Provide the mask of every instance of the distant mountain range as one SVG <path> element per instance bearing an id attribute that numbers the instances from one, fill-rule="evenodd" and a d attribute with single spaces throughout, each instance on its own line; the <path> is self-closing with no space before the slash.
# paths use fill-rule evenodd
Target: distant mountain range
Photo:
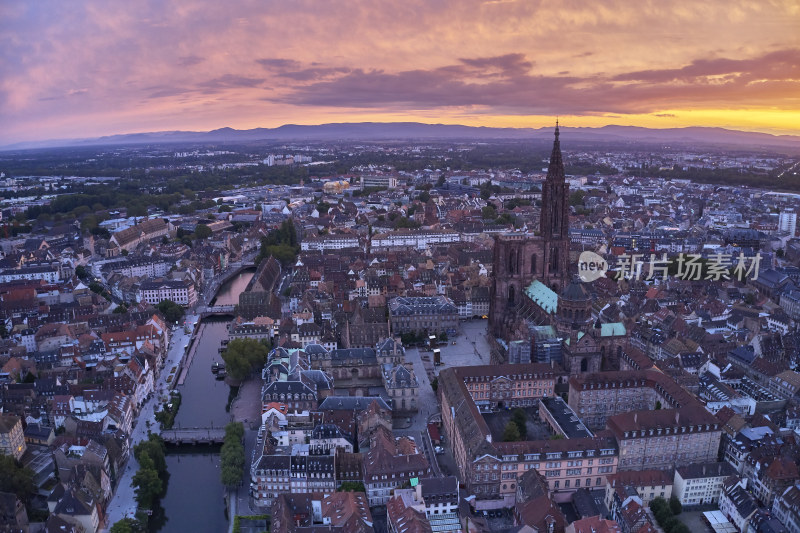
<path id="1" fill-rule="evenodd" d="M 275 128 L 261 128 L 238 130 L 227 127 L 206 132 L 172 131 L 112 135 L 98 138 L 25 142 L 0 147 L 3 150 L 103 145 L 232 143 L 262 141 L 284 142 L 295 141 L 401 141 L 464 140 L 474 141 L 487 140 L 552 140 L 553 128 L 501 128 L 403 122 L 380 123 L 366 122 L 362 123 L 333 123 L 317 125 L 285 125 Z M 561 127 L 562 136 L 572 142 L 721 145 L 800 149 L 800 136 L 767 134 L 710 127 L 696 127 L 657 129 L 629 126 L 609 125 L 597 128 L 579 127 Z"/>

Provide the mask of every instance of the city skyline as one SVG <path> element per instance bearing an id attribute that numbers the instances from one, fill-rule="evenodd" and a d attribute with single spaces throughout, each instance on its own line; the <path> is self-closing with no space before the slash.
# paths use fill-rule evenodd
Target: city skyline
<path id="1" fill-rule="evenodd" d="M 792 1 L 644 4 L 572 2 L 569 6 L 498 0 L 494 1 L 382 4 L 268 3 L 183 1 L 149 6 L 84 2 L 77 6 L 58 3 L 13 3 L 0 6 L 0 117 L 0 144 L 154 131 L 273 127 L 288 123 L 377 122 L 411 121 L 498 127 L 537 127 L 551 125 L 556 114 L 568 126 L 634 125 L 655 128 L 711 126 L 776 134 L 800 134 L 800 39 L 796 22 L 800 8 Z"/>

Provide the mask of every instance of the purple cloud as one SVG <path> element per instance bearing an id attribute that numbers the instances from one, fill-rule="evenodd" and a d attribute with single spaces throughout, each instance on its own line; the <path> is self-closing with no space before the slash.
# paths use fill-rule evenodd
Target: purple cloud
<path id="1" fill-rule="evenodd" d="M 556 75 L 538 75 L 531 71 L 534 65 L 522 53 L 486 58 L 461 58 L 459 63 L 426 70 L 418 69 L 392 73 L 384 70 L 345 69 L 325 71 L 330 78 L 292 87 L 279 101 L 302 106 L 324 106 L 356 108 L 431 109 L 446 107 L 467 107 L 488 108 L 495 112 L 596 114 L 601 113 L 642 113 L 677 105 L 695 105 L 712 101 L 718 104 L 739 103 L 744 99 L 753 104 L 764 104 L 775 98 L 784 98 L 789 91 L 800 92 L 800 54 L 794 49 L 787 49 L 744 60 L 718 59 L 699 59 L 680 69 L 640 71 L 621 74 L 611 77 L 601 74 L 578 77 L 563 71 Z M 722 77 L 709 84 L 707 77 Z M 313 80 L 309 75 L 303 81 Z"/>

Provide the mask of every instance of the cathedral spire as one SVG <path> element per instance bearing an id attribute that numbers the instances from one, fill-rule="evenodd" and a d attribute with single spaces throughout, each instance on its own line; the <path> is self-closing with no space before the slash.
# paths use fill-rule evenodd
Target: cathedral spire
<path id="1" fill-rule="evenodd" d="M 557 120 L 555 129 L 553 149 L 552 150 L 547 176 L 547 180 L 555 179 L 556 180 L 564 181 L 565 177 L 559 138 L 559 129 L 558 120 Z"/>

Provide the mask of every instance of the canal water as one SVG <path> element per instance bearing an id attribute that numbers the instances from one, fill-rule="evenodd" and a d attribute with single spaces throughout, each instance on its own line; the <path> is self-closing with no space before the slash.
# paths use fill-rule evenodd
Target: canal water
<path id="1" fill-rule="evenodd" d="M 179 450 L 169 449 L 166 459 L 170 476 L 166 496 L 161 500 L 164 516 L 155 516 L 151 524 L 152 530 L 164 533 L 195 531 L 226 531 L 229 522 L 225 515 L 224 489 L 220 481 L 219 457 L 218 448 L 203 447 L 193 448 L 184 447 Z M 184 384 L 178 388 L 182 396 L 181 406 L 175 419 L 174 427 L 222 427 L 230 421 L 230 415 L 225 408 L 229 398 L 230 388 L 224 381 L 217 381 L 211 371 L 211 364 L 222 360 L 219 350 L 222 340 L 227 338 L 228 319 L 214 318 L 202 321 L 201 334 L 196 340 L 197 350 Z M 224 284 L 218 292 L 216 302 L 219 306 L 237 304 L 239 295 L 246 287 L 255 272 L 251 270 L 241 273 Z"/>

